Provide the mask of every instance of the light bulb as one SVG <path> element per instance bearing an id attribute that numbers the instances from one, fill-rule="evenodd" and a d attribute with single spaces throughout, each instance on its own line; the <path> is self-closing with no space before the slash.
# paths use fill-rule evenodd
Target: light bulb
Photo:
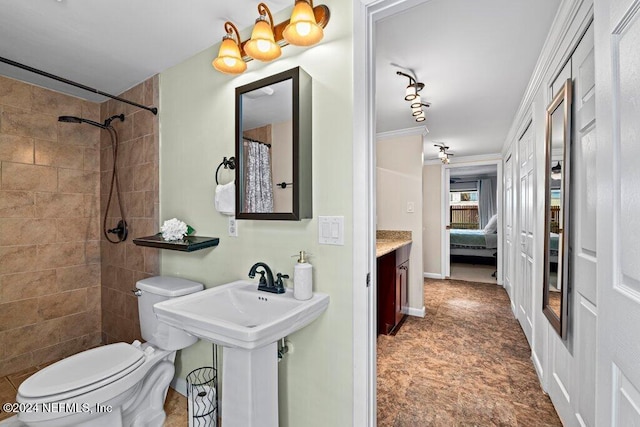
<path id="1" fill-rule="evenodd" d="M 308 22 L 298 22 L 296 25 L 296 31 L 297 31 L 299 35 L 304 37 L 308 35 L 310 33 L 311 29 L 311 24 Z"/>
<path id="2" fill-rule="evenodd" d="M 269 41 L 265 40 L 258 40 L 257 43 L 257 47 L 259 51 L 264 52 L 268 52 L 271 46 L 271 44 Z"/>

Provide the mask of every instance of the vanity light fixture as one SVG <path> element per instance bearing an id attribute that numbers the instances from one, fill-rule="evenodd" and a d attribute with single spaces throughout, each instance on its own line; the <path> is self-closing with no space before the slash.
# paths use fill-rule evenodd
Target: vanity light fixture
<path id="1" fill-rule="evenodd" d="M 225 35 L 217 58 L 213 61 L 213 65 L 216 70 L 229 74 L 240 74 L 246 70 L 246 63 L 254 59 L 262 61 L 271 61 L 281 56 L 281 48 L 289 44 L 300 46 L 310 46 L 319 42 L 323 37 L 323 30 L 330 20 L 330 9 L 325 5 L 318 5 L 314 7 L 312 0 L 296 0 L 290 20 L 274 24 L 271 12 L 263 2 L 258 5 L 259 16 L 253 29 L 251 39 L 242 43 L 237 27 L 229 21 L 225 22 Z"/>
<path id="2" fill-rule="evenodd" d="M 323 28 L 317 23 L 313 8 L 313 0 L 296 0 L 289 24 L 285 28 L 283 32 L 284 39 L 290 44 L 298 46 L 310 46 L 319 42 L 323 37 Z"/>
<path id="3" fill-rule="evenodd" d="M 260 15 L 256 21 L 255 25 L 252 32 L 251 38 L 244 46 L 245 52 L 253 58 L 262 61 L 267 62 L 278 58 L 281 54 L 281 48 L 275 41 L 274 37 L 273 18 L 269 8 L 263 3 L 258 4 L 258 11 Z"/>
<path id="4" fill-rule="evenodd" d="M 239 74 L 245 71 L 247 66 L 241 55 L 241 41 L 237 27 L 232 23 L 228 21 L 224 25 L 226 33 L 221 44 L 218 55 L 213 61 L 212 64 L 215 69 L 226 74 Z"/>

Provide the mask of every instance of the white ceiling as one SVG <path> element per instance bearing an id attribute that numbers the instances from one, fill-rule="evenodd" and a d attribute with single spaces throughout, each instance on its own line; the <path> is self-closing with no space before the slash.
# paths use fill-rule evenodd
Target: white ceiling
<path id="1" fill-rule="evenodd" d="M 429 131 L 425 139 L 425 158 L 435 157 L 437 151 L 432 142 L 444 142 L 457 157 L 487 154 L 500 152 L 541 50 L 560 2 L 559 0 L 431 0 L 380 22 L 376 26 L 376 88 L 377 132 L 391 132 L 420 126 L 412 117 L 408 101 L 404 100 L 405 87 L 410 83 L 407 78 L 396 75 L 396 71 L 406 71 L 389 64 L 394 63 L 414 70 L 419 80 L 427 85 L 421 93 L 422 100 L 432 103 L 426 111 L 426 125 Z"/>
<path id="2" fill-rule="evenodd" d="M 1 2 L 0 19 L 0 56 L 10 59 L 112 94 L 119 94 L 154 75 L 221 41 L 224 31 L 223 25 L 226 20 L 234 22 L 240 30 L 250 27 L 258 16 L 256 0 L 190 0 L 186 1 L 168 0 L 5 0 Z M 102 101 L 104 98 L 4 64 L 0 62 L 0 74 L 96 101 Z M 269 0 L 269 6 L 274 13 L 293 5 L 292 0 Z"/>
<path id="3" fill-rule="evenodd" d="M 386 19 L 378 24 L 376 54 L 378 133 L 417 127 L 403 96 L 408 80 L 397 75 L 393 62 L 413 69 L 426 87 L 422 92 L 423 99 L 432 103 L 425 123 L 428 128 L 426 157 L 434 157 L 437 151 L 430 142 L 444 141 L 457 156 L 499 152 L 526 86 L 560 0 L 430 0 L 406 12 Z M 108 0 L 3 0 L 0 16 L 0 56 L 67 78 L 108 93 L 117 94 L 219 42 L 224 32 L 223 23 L 229 19 L 247 33 L 257 16 L 257 0 L 214 1 L 210 0 Z M 104 98 L 1 63 L 0 74 L 99 102 Z M 268 0 L 274 14 L 292 6 L 293 0 Z"/>

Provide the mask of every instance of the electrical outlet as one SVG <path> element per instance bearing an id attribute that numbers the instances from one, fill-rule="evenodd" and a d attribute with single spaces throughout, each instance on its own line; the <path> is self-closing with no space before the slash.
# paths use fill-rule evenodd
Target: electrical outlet
<path id="1" fill-rule="evenodd" d="M 238 235 L 237 225 L 237 221 L 235 217 L 229 217 L 228 220 L 228 235 L 232 237 L 237 237 Z"/>
<path id="2" fill-rule="evenodd" d="M 408 202 L 407 205 L 407 212 L 410 213 L 414 213 L 415 211 L 415 207 L 414 202 Z"/>

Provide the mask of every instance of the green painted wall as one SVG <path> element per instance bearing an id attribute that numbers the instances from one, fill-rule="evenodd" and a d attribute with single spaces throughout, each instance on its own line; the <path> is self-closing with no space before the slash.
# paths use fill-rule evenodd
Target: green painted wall
<path id="1" fill-rule="evenodd" d="M 186 254 L 163 250 L 161 262 L 161 274 L 178 276 L 203 282 L 208 288 L 246 277 L 251 265 L 262 260 L 276 271 L 292 274 L 295 260 L 292 256 L 302 249 L 312 253 L 311 262 L 314 266 L 314 290 L 331 296 L 329 309 L 311 325 L 289 337 L 296 349 L 280 365 L 280 426 L 349 426 L 352 422 L 352 201 L 352 123 L 353 117 L 352 2 L 329 0 L 324 2 L 331 8 L 331 19 L 321 44 L 309 49 L 290 46 L 283 49 L 283 57 L 268 65 L 252 61 L 243 75 L 235 77 L 221 74 L 212 68 L 211 61 L 216 56 L 218 44 L 163 72 L 160 76 L 160 222 L 175 216 L 193 226 L 199 235 L 220 237 L 219 247 Z M 234 87 L 295 67 L 300 65 L 313 79 L 313 219 L 298 222 L 238 220 L 238 238 L 227 237 L 227 218 L 214 210 L 215 169 L 224 157 L 234 156 Z M 317 215 L 345 215 L 345 246 L 332 246 L 318 244 Z M 177 363 L 177 375 L 183 379 L 192 368 L 211 364 L 211 346 L 201 342 L 179 353 Z M 221 174 L 224 183 L 232 176 Z M 243 38 L 247 37 L 250 29 L 245 29 Z"/>

